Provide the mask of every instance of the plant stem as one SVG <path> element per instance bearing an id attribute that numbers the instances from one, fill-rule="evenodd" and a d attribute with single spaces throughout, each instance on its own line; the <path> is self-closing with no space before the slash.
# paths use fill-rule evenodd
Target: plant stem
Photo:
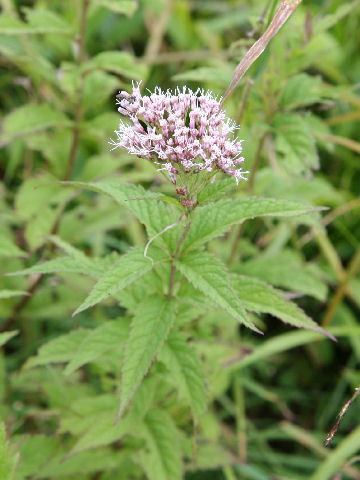
<path id="1" fill-rule="evenodd" d="M 172 256 L 172 260 L 171 262 L 169 279 L 167 296 L 172 298 L 174 289 L 175 283 L 175 278 L 176 270 L 175 261 L 178 257 L 179 259 L 179 255 L 181 248 L 181 247 L 186 237 L 189 232 L 191 225 L 191 219 L 188 219 L 188 221 L 184 228 L 183 232 L 179 238 L 176 246 L 175 251 Z"/>
<path id="2" fill-rule="evenodd" d="M 360 248 L 358 248 L 351 260 L 343 278 L 340 282 L 331 300 L 325 313 L 323 318 L 322 325 L 325 329 L 329 325 L 336 311 L 338 306 L 341 302 L 346 292 L 346 289 L 349 282 L 356 274 L 360 267 Z"/>
<path id="3" fill-rule="evenodd" d="M 82 101 L 85 77 L 85 71 L 80 76 L 79 84 L 77 90 L 76 101 L 74 109 L 74 121 L 73 136 L 69 156 L 67 168 L 64 177 L 65 181 L 70 179 L 72 175 L 75 163 L 79 143 L 80 131 L 80 127 L 83 117 Z M 84 60 L 85 60 L 86 56 L 85 44 L 86 30 L 86 23 L 87 11 L 89 4 L 89 0 L 83 0 L 80 22 L 80 31 L 78 41 L 79 53 L 78 51 L 77 63 L 79 67 Z"/>
<path id="4" fill-rule="evenodd" d="M 247 455 L 247 447 L 246 424 L 246 420 L 244 400 L 244 394 L 243 389 L 240 378 L 237 375 L 234 379 L 233 388 L 234 400 L 236 408 L 236 412 L 235 415 L 236 419 L 237 441 L 237 447 L 238 451 L 237 453 L 242 463 L 246 463 Z"/>

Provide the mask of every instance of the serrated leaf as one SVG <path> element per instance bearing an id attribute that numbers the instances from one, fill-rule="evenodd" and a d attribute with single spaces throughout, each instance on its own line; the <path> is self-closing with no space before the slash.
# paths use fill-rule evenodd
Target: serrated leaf
<path id="1" fill-rule="evenodd" d="M 64 462 L 64 452 L 58 449 L 55 455 L 54 455 L 45 462 L 43 462 L 42 468 L 36 472 L 35 478 L 43 479 L 54 478 L 81 478 L 81 476 L 88 474 L 88 476 L 94 475 L 99 471 L 115 469 L 118 465 L 119 461 L 114 455 L 112 449 L 108 448 L 99 448 L 95 450 L 87 452 L 82 452 L 72 457 L 68 458 Z"/>
<path id="2" fill-rule="evenodd" d="M 170 331 L 174 320 L 176 311 L 175 306 L 175 301 L 158 295 L 154 295 L 147 298 L 140 304 L 137 312 L 132 321 L 129 338 L 126 344 L 122 369 L 121 390 L 118 418 L 122 415 L 130 401 L 160 350 Z"/>
<path id="3" fill-rule="evenodd" d="M 264 282 L 253 278 L 240 275 L 233 275 L 231 279 L 233 287 L 246 308 L 251 311 L 262 313 L 268 313 L 278 318 L 282 321 L 298 328 L 304 328 L 321 333 L 335 340 L 329 333 L 318 325 L 310 318 L 294 303 L 287 300 L 278 292 Z"/>
<path id="4" fill-rule="evenodd" d="M 236 189 L 236 183 L 233 178 L 225 178 L 219 179 L 217 174 L 214 183 L 209 183 L 199 192 L 198 197 L 198 201 L 201 206 L 205 205 L 205 204 L 219 200 L 222 196 L 226 194 L 230 191 Z"/>
<path id="5" fill-rule="evenodd" d="M 147 191 L 143 187 L 124 183 L 98 182 L 94 183 L 72 182 L 66 182 L 65 184 L 71 186 L 107 194 L 119 204 L 128 208 L 135 214 L 141 223 L 145 225 L 149 236 L 153 237 L 163 231 L 165 232 L 157 238 L 164 241 L 168 245 L 172 247 L 175 245 L 177 238 L 175 228 L 168 228 L 174 225 L 179 221 L 179 212 L 171 204 L 162 202 L 159 198 L 163 195 Z"/>
<path id="6" fill-rule="evenodd" d="M 301 73 L 290 78 L 287 82 L 279 102 L 280 107 L 286 110 L 292 110 L 302 106 L 307 106 L 322 101 L 321 82 L 321 78 L 312 76 L 305 73 Z"/>
<path id="7" fill-rule="evenodd" d="M 238 321 L 258 333 L 261 333 L 251 321 L 248 317 L 241 302 L 231 286 L 230 278 L 225 266 L 211 254 L 204 252 L 191 252 L 182 256 L 180 260 L 175 260 L 176 268 L 199 290 L 205 295 L 212 299 L 218 306 L 222 308 Z"/>
<path id="8" fill-rule="evenodd" d="M 170 369 L 171 380 L 179 390 L 181 396 L 189 402 L 192 410 L 195 421 L 197 421 L 202 413 L 206 410 L 207 403 L 206 396 L 205 380 L 200 361 L 195 350 L 187 343 L 184 335 L 179 332 L 171 332 L 160 354 L 160 359 Z"/>
<path id="9" fill-rule="evenodd" d="M 19 333 L 16 329 L 16 331 L 12 331 L 1 333 L 0 334 L 0 347 L 4 345 L 6 343 L 12 338 L 18 334 Z"/>
<path id="10" fill-rule="evenodd" d="M 149 480 L 181 480 L 182 476 L 182 466 L 180 445 L 178 432 L 172 419 L 166 411 L 157 409 L 152 409 L 147 414 L 145 418 L 140 431 L 146 442 L 147 451 L 139 451 L 138 456 L 139 460 L 146 473 Z"/>
<path id="11" fill-rule="evenodd" d="M 41 8 L 36 9 L 24 8 L 27 19 L 26 23 L 19 20 L 8 14 L 4 14 L 0 15 L 0 34 L 5 35 L 43 34 L 47 33 L 52 34 L 60 34 L 71 35 L 74 31 L 73 27 L 67 23 L 64 19 L 52 11 Z"/>
<path id="12" fill-rule="evenodd" d="M 6 432 L 4 423 L 0 421 L 0 476 L 1 480 L 12 480 L 14 475 L 15 470 L 18 460 L 18 454 L 13 453 L 10 449 L 6 437 Z"/>
<path id="13" fill-rule="evenodd" d="M 318 155 L 314 138 L 311 132 L 310 126 L 304 117 L 299 114 L 294 114 L 278 113 L 274 119 L 273 126 L 276 132 L 275 146 L 278 154 L 281 159 L 285 169 L 293 173 L 298 174 L 305 173 L 312 169 L 319 169 L 319 164 Z"/>
<path id="14" fill-rule="evenodd" d="M 200 245 L 226 232 L 233 224 L 242 222 L 247 219 L 254 218 L 260 216 L 294 216 L 302 214 L 319 209 L 310 205 L 304 205 L 283 199 L 279 199 L 256 197 L 249 198 L 227 199 L 218 201 L 214 204 L 210 204 L 203 207 L 197 208 L 194 212 L 189 233 L 184 242 L 183 247 L 183 251 Z"/>
<path id="15" fill-rule="evenodd" d="M 275 286 L 287 289 L 296 292 L 307 294 L 322 301 L 326 300 L 327 292 L 327 287 L 325 283 L 318 278 L 295 256 L 290 252 L 284 251 L 275 256 L 267 257 L 261 257 L 253 259 L 243 263 L 237 267 L 237 272 L 250 276 L 256 277 Z"/>
<path id="16" fill-rule="evenodd" d="M 10 298 L 16 296 L 30 295 L 29 294 L 29 293 L 25 291 L 13 290 L 7 290 L 3 289 L 5 290 L 0 290 L 0 299 L 5 298 Z"/>
<path id="17" fill-rule="evenodd" d="M 103 273 L 103 270 L 94 263 L 89 260 L 88 262 L 66 256 L 62 256 L 33 266 L 26 269 L 21 270 L 13 272 L 7 274 L 7 276 L 27 275 L 35 273 L 44 274 L 67 272 L 85 274 L 96 277 Z"/>
<path id="18" fill-rule="evenodd" d="M 138 7 L 136 0 L 92 0 L 92 4 L 95 5 L 104 7 L 116 13 L 121 13 L 126 15 L 130 17 L 134 14 Z"/>
<path id="19" fill-rule="evenodd" d="M 118 405 L 118 401 L 114 395 L 98 395 L 90 400 L 88 396 L 81 401 L 77 401 L 72 406 L 73 414 L 63 422 L 64 426 L 63 431 L 69 431 L 76 435 L 80 434 L 71 428 L 81 416 L 81 428 L 82 432 L 78 440 L 72 449 L 69 455 L 73 455 L 82 451 L 108 445 L 120 439 L 125 435 L 133 432 L 135 427 L 142 419 L 152 406 L 158 382 L 156 378 L 150 378 L 144 380 L 135 394 L 130 412 L 118 424 L 114 425 L 114 421 Z M 67 423 L 70 428 L 66 428 Z"/>
<path id="20" fill-rule="evenodd" d="M 116 73 L 130 79 L 137 80 L 141 80 L 146 77 L 147 69 L 145 65 L 142 65 L 137 62 L 134 56 L 127 52 L 113 51 L 105 51 L 107 52 L 102 52 L 93 57 L 88 61 L 83 63 L 81 69 L 85 72 L 97 69 Z"/>
<path id="21" fill-rule="evenodd" d="M 65 114 L 47 104 L 29 104 L 18 108 L 5 117 L 3 124 L 2 142 L 7 143 L 15 138 L 37 133 L 50 128 L 57 127 L 63 127 L 71 125 L 71 121 L 67 118 Z"/>
<path id="22" fill-rule="evenodd" d="M 79 345 L 83 340 L 88 331 L 89 330 L 74 330 L 67 334 L 60 336 L 40 347 L 36 356 L 29 358 L 25 364 L 25 368 L 29 369 L 38 366 L 53 363 L 63 363 L 71 361 L 72 358 Z"/>
<path id="23" fill-rule="evenodd" d="M 22 257 L 26 256 L 26 253 L 19 248 L 11 239 L 6 236 L 2 234 L 0 234 L 0 257 Z"/>
<path id="24" fill-rule="evenodd" d="M 122 318 L 116 321 L 109 321 L 90 332 L 85 336 L 77 348 L 73 353 L 73 357 L 67 366 L 64 373 L 66 374 L 70 374 L 87 363 L 93 361 L 104 353 L 114 349 L 121 351 L 129 332 L 129 325 L 125 318 Z"/>
<path id="25" fill-rule="evenodd" d="M 205 82 L 210 82 L 213 84 L 226 88 L 230 82 L 233 74 L 233 67 L 227 64 L 222 64 L 220 69 L 218 65 L 217 67 L 201 67 L 181 73 L 172 76 L 172 80 L 178 82 L 189 81 L 193 81 L 198 83 Z"/>
<path id="26" fill-rule="evenodd" d="M 120 257 L 118 261 L 107 271 L 103 274 L 93 288 L 90 293 L 80 306 L 76 310 L 73 314 L 73 316 L 93 306 L 112 295 L 114 295 L 121 290 L 132 283 L 136 280 L 144 275 L 152 269 L 154 265 L 163 261 L 167 258 L 166 254 L 159 249 L 152 246 L 148 252 L 148 257 L 144 257 L 144 247 L 140 246 L 132 249 Z"/>
<path id="27" fill-rule="evenodd" d="M 74 28 L 62 17 L 56 14 L 53 10 L 49 10 L 42 8 L 24 8 L 28 24 L 32 30 L 28 33 L 42 33 L 61 34 L 72 35 L 74 32 Z"/>

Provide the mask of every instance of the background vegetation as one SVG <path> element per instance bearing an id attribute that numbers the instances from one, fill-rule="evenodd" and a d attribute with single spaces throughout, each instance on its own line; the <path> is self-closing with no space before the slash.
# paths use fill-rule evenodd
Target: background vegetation
<path id="1" fill-rule="evenodd" d="M 101 179 L 142 184 L 153 191 L 171 191 L 169 186 L 150 164 L 120 151 L 110 152 L 108 142 L 119 121 L 114 98 L 119 89 L 131 89 L 131 80 L 142 80 L 144 87 L 202 86 L 222 95 L 238 62 L 267 26 L 280 2 L 273 1 L 140 0 L 50 0 L 26 1 L 2 0 L 0 20 L 0 102 L 3 115 L 0 166 L 0 271 L 3 275 L 49 260 L 57 261 L 57 274 L 0 277 L 0 345 L 4 345 L 0 360 L 0 412 L 4 422 L 0 435 L 0 479 L 116 480 L 121 479 L 177 480 L 183 470 L 186 480 L 360 479 L 359 457 L 355 457 L 360 447 L 359 404 L 354 402 L 343 422 L 330 450 L 321 446 L 339 410 L 360 383 L 360 275 L 360 126 L 360 1 L 322 0 L 304 1 L 224 104 L 228 114 L 240 124 L 249 179 L 238 186 L 226 183 L 227 195 L 240 196 L 254 194 L 330 208 L 326 212 L 286 219 L 256 219 L 235 227 L 208 246 L 235 271 L 271 283 L 338 338 L 336 343 L 312 331 L 292 330 L 273 318 L 282 315 L 260 306 L 253 290 L 244 295 L 249 309 L 257 310 L 256 321 L 265 332 L 264 338 L 235 326 L 223 312 L 209 310 L 200 302 L 181 314 L 184 334 L 199 355 L 207 381 L 208 408 L 193 426 L 190 393 L 178 388 L 176 375 L 167 369 L 166 354 L 154 364 L 125 419 L 113 428 L 117 409 L 121 359 L 128 328 L 127 310 L 109 300 L 72 318 L 71 313 L 77 308 L 95 281 L 88 276 L 66 272 L 66 258 L 91 258 L 102 272 L 132 246 L 145 242 L 144 229 L 127 208 L 119 206 L 108 196 L 63 187 L 58 180 L 91 181 Z M 157 407 L 144 422 L 145 414 L 153 405 Z"/>

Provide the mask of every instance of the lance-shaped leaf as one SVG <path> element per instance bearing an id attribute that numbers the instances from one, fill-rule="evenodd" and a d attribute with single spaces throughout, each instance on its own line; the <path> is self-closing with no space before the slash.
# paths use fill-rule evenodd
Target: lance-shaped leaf
<path id="1" fill-rule="evenodd" d="M 86 72 L 97 69 L 113 72 L 131 79 L 140 80 L 146 76 L 147 70 L 145 66 L 136 62 L 136 57 L 125 51 L 107 51 L 105 52 L 101 52 L 82 64 L 81 71 Z"/>
<path id="2" fill-rule="evenodd" d="M 248 317 L 244 308 L 239 298 L 231 286 L 229 275 L 225 266 L 211 254 L 204 252 L 190 252 L 175 261 L 176 267 L 197 289 L 210 298 L 217 304 L 242 324 L 255 331 L 261 333 L 251 321 Z"/>
<path id="3" fill-rule="evenodd" d="M 103 272 L 100 266 L 90 260 L 86 261 L 83 261 L 79 259 L 66 256 L 62 256 L 36 265 L 35 265 L 26 269 L 8 273 L 7 276 L 27 275 L 36 273 L 41 274 L 45 274 L 66 272 L 84 274 L 97 277 Z"/>
<path id="4" fill-rule="evenodd" d="M 46 365 L 52 363 L 63 363 L 71 361 L 74 355 L 74 353 L 89 331 L 82 329 L 74 330 L 67 334 L 58 337 L 52 340 L 40 347 L 36 356 L 29 358 L 25 364 L 25 368 L 32 368 L 41 365 Z"/>
<path id="5" fill-rule="evenodd" d="M 280 113 L 275 116 L 273 124 L 276 132 L 276 140 L 275 142 L 276 150 L 283 162 L 284 167 L 289 171 L 298 174 L 305 172 L 309 169 L 319 169 L 319 164 L 318 155 L 314 138 L 312 132 L 311 126 L 302 115 L 292 113 Z"/>
<path id="6" fill-rule="evenodd" d="M 335 340 L 333 336 L 317 324 L 302 311 L 296 304 L 285 299 L 283 295 L 264 282 L 257 279 L 240 275 L 233 275 L 231 279 L 233 286 L 247 310 L 263 313 L 268 313 L 278 318 L 282 321 L 298 328 L 305 328 L 325 335 Z"/>
<path id="7" fill-rule="evenodd" d="M 122 369 L 121 390 L 118 418 L 120 418 L 150 367 L 167 337 L 173 323 L 175 316 L 175 301 L 158 295 L 153 295 L 148 297 L 141 303 L 137 312 L 132 321 L 128 340 L 126 344 Z"/>
<path id="8" fill-rule="evenodd" d="M 248 198 L 242 198 L 221 200 L 214 204 L 207 205 L 194 211 L 191 227 L 189 233 L 184 242 L 183 250 L 188 250 L 206 242 L 226 232 L 233 224 L 242 222 L 247 219 L 262 216 L 294 216 L 303 214 L 320 209 L 309 205 L 304 205 L 294 202 L 282 199 L 265 198 L 257 197 L 252 197 Z"/>
<path id="9" fill-rule="evenodd" d="M 172 419 L 165 410 L 155 409 L 151 409 L 147 414 L 140 428 L 140 435 L 146 440 L 147 451 L 141 451 L 138 455 L 139 461 L 146 473 L 149 480 L 181 480 L 182 476 L 182 470 L 181 453 L 179 437 L 179 433 Z"/>
<path id="10" fill-rule="evenodd" d="M 7 442 L 5 426 L 3 422 L 0 422 L 0 478 L 3 480 L 12 480 L 14 475 L 15 469 L 19 459 L 19 454 L 12 451 Z"/>
<path id="11" fill-rule="evenodd" d="M 144 247 L 140 246 L 132 249 L 125 254 L 121 256 L 119 260 L 103 275 L 100 278 L 93 288 L 88 296 L 73 314 L 73 316 L 95 305 L 110 296 L 115 294 L 151 270 L 155 264 L 165 260 L 167 256 L 160 249 L 152 247 L 148 254 L 150 257 L 144 257 Z"/>
<path id="12" fill-rule="evenodd" d="M 39 105 L 35 104 L 28 104 L 17 109 L 10 113 L 4 120 L 4 126 L 2 140 L 6 143 L 14 138 L 40 132 L 49 128 L 58 127 L 65 127 L 71 125 L 71 122 L 64 113 L 51 107 L 47 104 L 43 104 Z"/>
<path id="13" fill-rule="evenodd" d="M 65 374 L 70 374 L 82 366 L 92 361 L 93 361 L 104 353 L 114 349 L 120 352 L 127 338 L 129 329 L 129 325 L 125 318 L 122 318 L 116 321 L 108 321 L 84 336 L 83 341 L 79 344 L 77 348 L 73 353 L 73 357 L 65 370 Z"/>
<path id="14" fill-rule="evenodd" d="M 238 273 L 257 278 L 278 287 L 312 296 L 322 301 L 326 301 L 327 291 L 327 285 L 311 271 L 310 266 L 303 263 L 293 252 L 288 250 L 270 257 L 261 257 L 255 258 L 243 263 L 235 269 Z"/>
<path id="15" fill-rule="evenodd" d="M 13 290 L 9 290 L 5 289 L 7 290 L 0 290 L 0 299 L 7 298 L 12 298 L 10 297 L 18 296 L 29 295 L 29 293 L 25 291 Z"/>
<path id="16" fill-rule="evenodd" d="M 0 257 L 25 257 L 26 253 L 19 248 L 12 240 L 3 234 L 1 232 L 0 237 Z"/>
<path id="17" fill-rule="evenodd" d="M 12 331 L 6 332 L 3 333 L 0 333 L 0 347 L 6 343 L 12 338 L 18 334 L 18 331 L 16 330 Z"/>
<path id="18" fill-rule="evenodd" d="M 168 246 L 173 248 L 176 244 L 177 238 L 176 227 L 182 214 L 173 205 L 168 202 L 161 201 L 162 194 L 146 191 L 143 187 L 125 183 L 113 183 L 105 182 L 88 183 L 80 182 L 65 182 L 66 185 L 73 186 L 79 188 L 86 189 L 109 195 L 113 199 L 119 204 L 128 208 L 132 211 L 143 225 L 145 225 L 147 232 L 150 237 L 158 236 Z M 160 231 L 164 233 L 159 235 Z"/>
<path id="19" fill-rule="evenodd" d="M 200 360 L 196 352 L 186 341 L 184 335 L 178 332 L 171 332 L 160 354 L 160 360 L 164 362 L 170 371 L 171 379 L 179 390 L 181 396 L 189 402 L 192 410 L 195 422 L 199 417 L 206 409 L 206 396 L 205 379 L 202 370 Z"/>

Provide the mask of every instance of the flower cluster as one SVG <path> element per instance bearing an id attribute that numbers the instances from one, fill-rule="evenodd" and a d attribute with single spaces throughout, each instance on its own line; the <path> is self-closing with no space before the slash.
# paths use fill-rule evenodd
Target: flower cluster
<path id="1" fill-rule="evenodd" d="M 119 130 L 115 131 L 118 139 L 111 142 L 114 148 L 123 147 L 127 149 L 129 153 L 148 159 L 159 165 L 159 170 L 166 170 L 173 184 L 177 185 L 179 190 L 185 187 L 187 174 L 192 173 L 207 172 L 209 178 L 219 171 L 233 176 L 238 184 L 239 179 L 244 179 L 245 172 L 238 166 L 245 160 L 240 156 L 242 149 L 241 142 L 234 138 L 232 134 L 238 127 L 225 114 L 220 108 L 220 102 L 211 93 L 200 90 L 194 92 L 185 86 L 182 91 L 178 87 L 174 93 L 168 90 L 164 92 L 158 87 L 148 96 L 142 96 L 138 84 L 133 86 L 133 90 L 131 94 L 125 91 L 120 92 L 117 96 L 118 111 L 130 119 L 130 124 L 120 121 Z"/>

